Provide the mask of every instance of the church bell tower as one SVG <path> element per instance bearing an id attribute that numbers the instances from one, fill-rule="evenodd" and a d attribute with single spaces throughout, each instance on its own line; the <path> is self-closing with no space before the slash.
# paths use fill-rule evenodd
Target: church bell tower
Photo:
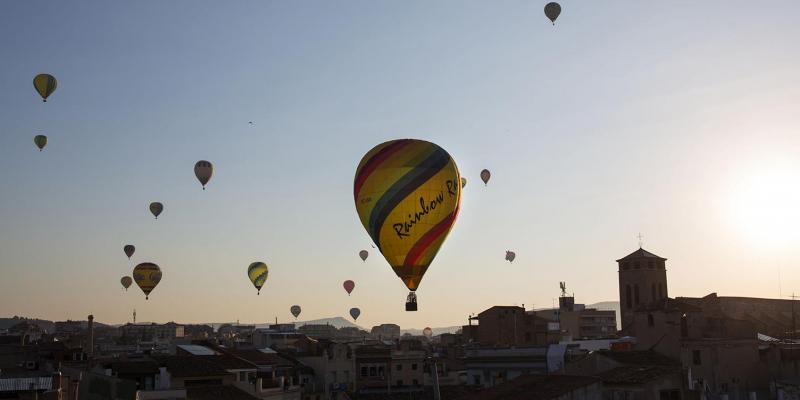
<path id="1" fill-rule="evenodd" d="M 641 248 L 623 258 L 617 260 L 619 280 L 619 298 L 621 314 L 621 325 L 623 332 L 628 331 L 633 319 L 633 312 L 638 308 L 648 306 L 655 306 L 668 297 L 666 272 L 665 265 L 666 259 L 649 252 Z"/>

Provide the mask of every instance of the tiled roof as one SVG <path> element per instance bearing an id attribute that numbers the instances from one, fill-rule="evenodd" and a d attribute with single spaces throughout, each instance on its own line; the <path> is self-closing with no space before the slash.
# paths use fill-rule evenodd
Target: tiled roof
<path id="1" fill-rule="evenodd" d="M 292 365 L 292 363 L 274 352 L 269 353 L 254 349 L 225 349 L 225 352 L 236 357 L 257 365 Z"/>
<path id="2" fill-rule="evenodd" d="M 622 258 L 617 260 L 617 262 L 625 260 L 633 259 L 648 258 L 652 258 L 662 260 L 666 260 L 666 258 L 661 257 L 647 251 L 641 248 L 626 256 Z"/>
<path id="3" fill-rule="evenodd" d="M 233 386 L 202 386 L 198 387 L 191 387 L 187 388 L 187 399 L 198 400 L 252 400 L 257 398 Z"/>
<path id="4" fill-rule="evenodd" d="M 51 375 L 46 377 L 34 377 L 12 378 L 0 378 L 0 392 L 24 392 L 32 390 L 50 390 L 52 387 L 52 379 Z"/>
<path id="5" fill-rule="evenodd" d="M 582 376 L 552 375 L 547 376 L 527 374 L 505 383 L 458 398 L 455 400 L 548 400 L 557 398 L 578 389 L 600 382 L 599 378 Z"/>
<path id="6" fill-rule="evenodd" d="M 161 365 L 165 366 L 170 374 L 174 377 L 202 377 L 228 375 L 229 373 L 224 368 L 213 362 L 206 359 L 208 357 L 186 356 L 170 356 L 161 360 Z"/>
<path id="7" fill-rule="evenodd" d="M 613 369 L 600 374 L 603 383 L 608 384 L 643 384 L 668 375 L 679 375 L 681 369 L 677 366 L 660 366 L 653 365 L 649 366 L 624 366 Z"/>

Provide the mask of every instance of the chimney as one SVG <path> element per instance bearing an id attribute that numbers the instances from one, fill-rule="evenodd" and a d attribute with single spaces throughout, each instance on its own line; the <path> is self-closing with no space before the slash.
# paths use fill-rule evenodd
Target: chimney
<path id="1" fill-rule="evenodd" d="M 94 319 L 93 315 L 89 315 L 88 318 L 88 346 L 89 348 L 87 353 L 90 358 L 93 356 L 94 342 L 93 319 Z"/>

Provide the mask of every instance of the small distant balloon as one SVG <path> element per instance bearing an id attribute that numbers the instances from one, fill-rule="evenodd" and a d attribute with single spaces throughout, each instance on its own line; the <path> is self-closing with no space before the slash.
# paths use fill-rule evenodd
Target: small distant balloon
<path id="1" fill-rule="evenodd" d="M 136 246 L 128 244 L 130 245 L 125 245 L 123 249 L 124 252 L 128 258 L 129 259 L 131 258 L 135 251 L 135 247 Z"/>
<path id="2" fill-rule="evenodd" d="M 491 174 L 489 170 L 487 169 L 483 169 L 480 174 L 481 180 L 487 185 L 491 177 Z"/>
<path id="3" fill-rule="evenodd" d="M 290 307 L 290 311 L 292 315 L 296 318 L 300 315 L 301 311 L 301 307 L 298 305 L 294 305 Z"/>
<path id="4" fill-rule="evenodd" d="M 467 179 L 463 177 L 461 177 L 461 184 L 463 189 L 465 187 L 467 183 Z"/>
<path id="5" fill-rule="evenodd" d="M 163 276 L 159 266 L 153 263 L 146 262 L 137 265 L 133 271 L 133 279 L 146 296 L 146 299 L 149 299 L 149 295 L 158 284 Z"/>
<path id="6" fill-rule="evenodd" d="M 369 254 L 367 250 L 361 250 L 359 253 L 359 257 L 364 261 L 367 259 Z"/>
<path id="7" fill-rule="evenodd" d="M 122 285 L 125 289 L 127 292 L 127 290 L 131 285 L 133 282 L 132 278 L 129 276 L 123 276 L 120 281 Z"/>
<path id="8" fill-rule="evenodd" d="M 353 290 L 355 286 L 355 285 L 354 281 L 350 280 L 346 280 L 345 282 L 344 280 L 343 286 L 349 296 Z"/>
<path id="9" fill-rule="evenodd" d="M 268 267 L 265 263 L 261 262 L 254 262 L 249 265 L 247 272 L 249 278 L 252 283 L 257 290 L 257 294 L 260 295 L 260 290 L 265 283 L 268 277 Z"/>
<path id="10" fill-rule="evenodd" d="M 505 260 L 509 261 L 510 263 L 513 262 L 516 256 L 515 252 L 511 251 L 506 251 Z"/>
<path id="11" fill-rule="evenodd" d="M 158 216 L 162 213 L 164 207 L 162 203 L 158 202 L 154 202 L 150 203 L 149 208 L 151 212 L 155 217 L 157 220 Z"/>
<path id="12" fill-rule="evenodd" d="M 351 308 L 350 310 L 350 314 L 354 321 L 356 321 L 358 317 L 359 317 L 361 312 L 359 308 Z"/>
<path id="13" fill-rule="evenodd" d="M 423 335 L 430 339 L 432 337 L 433 333 L 432 329 L 429 327 L 427 327 L 423 329 Z"/>
<path id="14" fill-rule="evenodd" d="M 34 77 L 33 82 L 34 87 L 39 94 L 42 98 L 45 103 L 48 97 L 54 92 L 57 86 L 57 82 L 55 78 L 51 75 L 47 74 L 39 74 Z"/>
<path id="15" fill-rule="evenodd" d="M 35 144 L 38 148 L 40 152 L 44 149 L 47 144 L 47 140 L 48 140 L 47 136 L 43 135 L 36 135 L 34 138 L 34 142 Z"/>
<path id="16" fill-rule="evenodd" d="M 197 178 L 202 185 L 204 191 L 205 187 L 211 178 L 213 174 L 213 166 L 211 162 L 204 160 L 200 160 L 195 164 L 194 168 L 194 172 Z"/>
<path id="17" fill-rule="evenodd" d="M 551 2 L 546 4 L 544 10 L 546 16 L 554 24 L 561 12 L 561 7 L 559 3 L 555 2 Z"/>

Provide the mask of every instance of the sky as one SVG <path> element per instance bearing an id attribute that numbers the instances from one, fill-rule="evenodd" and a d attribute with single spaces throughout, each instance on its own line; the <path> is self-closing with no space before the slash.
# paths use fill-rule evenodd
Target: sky
<path id="1" fill-rule="evenodd" d="M 544 1 L 413 0 L 397 1 L 109 1 L 72 2 L 0 2 L 0 316 L 18 315 L 58 320 L 85 318 L 89 313 L 102 323 L 128 323 L 135 308 L 140 322 L 291 322 L 290 305 L 302 305 L 300 320 L 347 315 L 350 307 L 360 307 L 362 327 L 391 322 L 410 328 L 464 325 L 469 315 L 496 305 L 552 306 L 562 280 L 580 304 L 619 299 L 616 260 L 637 249 L 640 232 L 645 249 L 666 258 L 670 296 L 722 295 L 778 298 L 800 291 L 800 102 L 799 1 L 702 1 L 562 1 L 562 13 L 554 26 L 543 16 Z M 358 160 L 375 145 L 396 138 L 426 139 L 448 150 L 467 179 L 459 218 L 418 289 L 419 312 L 404 312 L 406 288 L 376 250 L 357 217 L 351 191 Z M 118 282 L 137 262 L 157 262 L 165 276 L 148 301 L 135 285 L 126 293 Z M 58 90 L 44 104 L 32 88 L 32 77 L 44 71 L 58 78 Z M 259 296 L 246 277 L 246 267 L 256 260 L 270 265 L 270 277 Z M 216 173 L 204 192 L 192 173 L 195 161 L 212 160 Z M 147 211 L 150 201 L 162 201 L 166 208 L 157 221 Z M 36 133 L 49 136 L 48 147 L 40 154 L 31 140 Z M 493 172 L 487 187 L 478 180 L 483 167 Z M 125 243 L 138 249 L 130 262 L 122 252 Z M 347 278 L 357 283 L 350 297 L 341 286 Z M 514 263 L 503 261 L 506 249 L 517 253 Z M 365 263 L 357 257 L 362 248 L 372 253 Z"/>

